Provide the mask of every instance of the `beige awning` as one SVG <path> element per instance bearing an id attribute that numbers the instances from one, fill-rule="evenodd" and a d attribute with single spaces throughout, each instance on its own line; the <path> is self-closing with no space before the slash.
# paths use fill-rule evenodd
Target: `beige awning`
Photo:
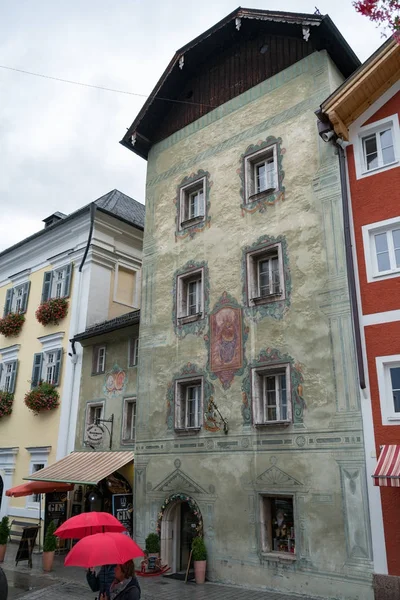
<path id="1" fill-rule="evenodd" d="M 134 460 L 134 452 L 130 451 L 114 452 L 74 452 L 55 463 L 23 479 L 35 481 L 44 481 L 70 483 L 85 485 L 96 485 L 103 479 L 130 462 Z"/>

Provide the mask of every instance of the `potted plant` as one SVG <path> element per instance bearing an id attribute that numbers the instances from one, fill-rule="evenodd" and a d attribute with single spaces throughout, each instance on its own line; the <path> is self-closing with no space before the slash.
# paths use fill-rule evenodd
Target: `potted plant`
<path id="1" fill-rule="evenodd" d="M 203 584 L 205 581 L 206 566 L 207 552 L 204 541 L 203 537 L 198 536 L 193 539 L 192 546 L 192 555 L 194 563 L 194 568 L 195 578 L 196 584 Z"/>
<path id="2" fill-rule="evenodd" d="M 25 321 L 25 316 L 23 313 L 15 312 L 11 312 L 4 317 L 5 318 L 0 319 L 0 333 L 6 337 L 12 337 L 17 336 L 20 332 Z"/>
<path id="3" fill-rule="evenodd" d="M 150 570 L 155 568 L 157 559 L 159 558 L 160 548 L 160 542 L 158 534 L 154 533 L 150 533 L 147 537 L 145 541 L 145 546 L 147 554 L 148 560 L 148 567 Z"/>
<path id="4" fill-rule="evenodd" d="M 0 522 L 0 563 L 4 561 L 6 551 L 6 547 L 9 537 L 11 529 L 9 523 L 9 518 L 5 515 Z"/>
<path id="5" fill-rule="evenodd" d="M 14 394 L 7 391 L 0 391 L 0 419 L 5 416 L 7 416 L 11 415 L 12 411 L 12 407 L 14 398 Z"/>
<path id="6" fill-rule="evenodd" d="M 49 411 L 58 407 L 59 405 L 59 393 L 54 385 L 46 382 L 40 382 L 38 386 L 26 393 L 24 401 L 27 407 L 34 412 L 37 416 L 40 412 Z"/>
<path id="7" fill-rule="evenodd" d="M 35 314 L 37 319 L 41 324 L 45 326 L 51 324 L 58 325 L 60 321 L 67 315 L 68 311 L 68 301 L 64 298 L 52 298 L 42 303 L 37 309 Z"/>
<path id="8" fill-rule="evenodd" d="M 53 564 L 55 551 L 57 547 L 57 538 L 53 535 L 56 529 L 56 525 L 54 521 L 51 521 L 48 525 L 44 541 L 43 548 L 43 558 L 42 556 L 43 564 L 43 571 L 47 572 L 51 571 Z"/>

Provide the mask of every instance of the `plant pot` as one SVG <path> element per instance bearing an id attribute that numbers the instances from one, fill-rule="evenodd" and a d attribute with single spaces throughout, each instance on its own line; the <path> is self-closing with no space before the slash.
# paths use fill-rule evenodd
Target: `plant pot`
<path id="1" fill-rule="evenodd" d="M 149 553 L 148 556 L 148 569 L 151 570 L 155 569 L 156 567 L 157 561 L 159 558 L 159 553 Z"/>
<path id="2" fill-rule="evenodd" d="M 4 560 L 6 552 L 6 544 L 1 544 L 0 547 L 0 563 L 4 562 Z"/>
<path id="3" fill-rule="evenodd" d="M 203 561 L 194 561 L 194 571 L 196 584 L 204 584 L 205 580 L 206 566 L 207 561 L 205 560 Z"/>
<path id="4" fill-rule="evenodd" d="M 43 571 L 48 572 L 52 570 L 55 552 L 53 551 L 49 551 L 51 552 L 43 552 L 42 558 L 43 564 Z"/>

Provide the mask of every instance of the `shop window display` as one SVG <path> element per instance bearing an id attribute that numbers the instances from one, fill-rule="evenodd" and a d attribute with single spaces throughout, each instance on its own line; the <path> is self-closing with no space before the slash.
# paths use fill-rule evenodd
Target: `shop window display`
<path id="1" fill-rule="evenodd" d="M 295 554 L 296 550 L 295 528 L 294 523 L 293 498 L 289 497 L 281 497 L 261 496 L 261 519 L 262 529 L 261 534 L 262 552 L 275 552 Z"/>

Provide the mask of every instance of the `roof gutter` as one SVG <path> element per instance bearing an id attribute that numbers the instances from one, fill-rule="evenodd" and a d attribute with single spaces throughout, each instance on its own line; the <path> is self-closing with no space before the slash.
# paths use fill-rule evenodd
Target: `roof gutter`
<path id="1" fill-rule="evenodd" d="M 335 134 L 327 139 L 321 136 L 323 140 L 332 142 L 338 151 L 342 204 L 346 261 L 347 271 L 347 279 L 349 292 L 355 342 L 359 384 L 362 390 L 366 389 L 364 364 L 361 339 L 360 322 L 357 297 L 353 255 L 350 228 L 349 200 L 346 176 L 346 158 L 344 150 L 338 141 L 339 138 Z M 327 115 L 320 110 L 315 113 L 321 123 L 330 126 L 334 133 L 334 128 Z"/>

